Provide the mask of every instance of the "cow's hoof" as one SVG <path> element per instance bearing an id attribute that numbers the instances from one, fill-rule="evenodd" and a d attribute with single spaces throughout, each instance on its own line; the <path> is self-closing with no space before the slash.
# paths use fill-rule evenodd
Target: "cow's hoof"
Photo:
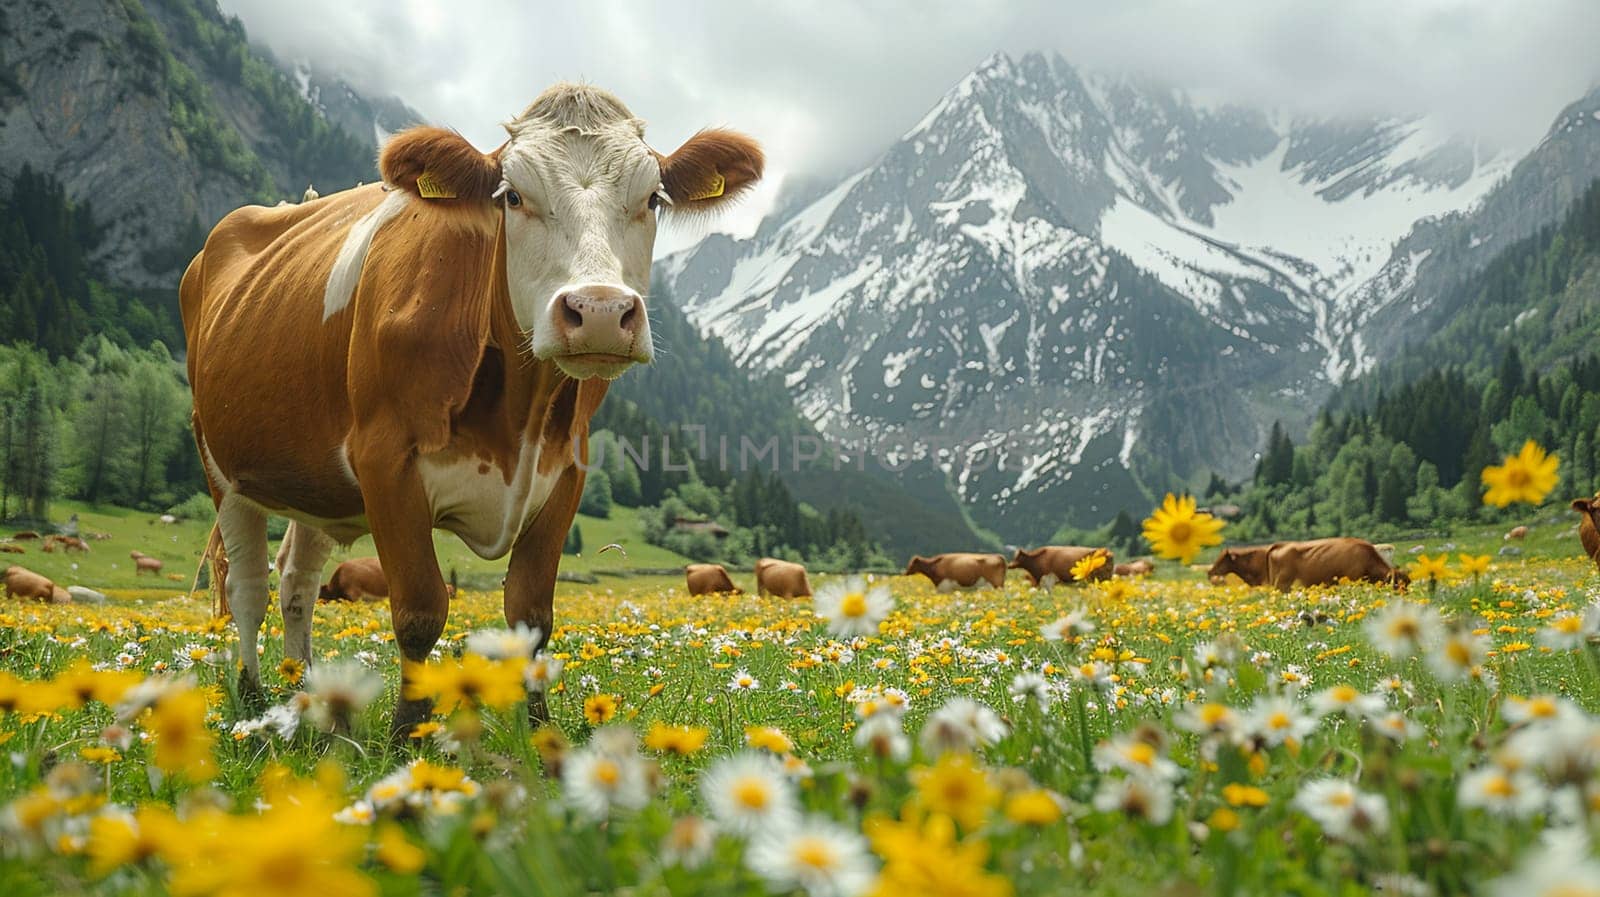
<path id="1" fill-rule="evenodd" d="M 402 699 L 397 705 L 391 730 L 391 743 L 398 747 L 408 745 L 413 741 L 412 734 L 417 727 L 428 720 L 431 715 L 432 705 L 430 701 L 423 700 L 415 701 Z"/>
<path id="2" fill-rule="evenodd" d="M 261 713 L 266 709 L 267 703 L 266 693 L 261 685 L 259 676 L 246 669 L 241 669 L 237 685 L 238 700 L 245 711 L 251 713 Z"/>
<path id="3" fill-rule="evenodd" d="M 536 729 L 548 724 L 550 720 L 550 714 L 545 694 L 541 692 L 534 692 L 529 694 L 527 703 L 528 717 L 531 727 Z"/>

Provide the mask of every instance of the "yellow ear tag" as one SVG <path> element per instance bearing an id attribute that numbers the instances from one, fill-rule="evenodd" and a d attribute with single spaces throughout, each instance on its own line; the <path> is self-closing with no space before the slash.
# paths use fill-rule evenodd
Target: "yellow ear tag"
<path id="1" fill-rule="evenodd" d="M 456 194 L 444 186 L 430 172 L 425 172 L 417 178 L 416 185 L 418 193 L 422 198 L 437 199 L 456 199 Z"/>
<path id="2" fill-rule="evenodd" d="M 725 178 L 718 172 L 714 171 L 711 183 L 705 190 L 686 197 L 688 201 L 695 201 L 713 198 L 723 195 L 725 187 Z"/>

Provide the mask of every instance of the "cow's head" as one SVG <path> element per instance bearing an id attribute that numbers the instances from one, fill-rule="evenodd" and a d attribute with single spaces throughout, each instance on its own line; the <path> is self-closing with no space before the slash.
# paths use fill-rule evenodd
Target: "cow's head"
<path id="1" fill-rule="evenodd" d="M 457 133 L 433 128 L 412 129 L 397 136 L 386 145 L 379 163 L 386 183 L 439 202 L 494 204 L 503 218 L 505 284 L 514 315 L 532 357 L 555 362 L 569 377 L 614 379 L 634 363 L 649 363 L 654 355 L 646 305 L 657 212 L 685 216 L 707 215 L 741 195 L 760 178 L 765 161 L 759 146 L 747 136 L 726 130 L 702 130 L 668 156 L 656 152 L 643 141 L 644 125 L 614 95 L 587 85 L 562 84 L 548 89 L 506 127 L 510 139 L 493 153 L 480 153 Z"/>
<path id="2" fill-rule="evenodd" d="M 906 569 L 903 575 L 911 576 L 920 573 L 926 573 L 930 568 L 930 560 L 920 555 L 914 555 L 909 561 Z"/>
<path id="3" fill-rule="evenodd" d="M 1593 498 L 1582 498 L 1571 501 L 1570 507 L 1594 521 L 1595 512 L 1600 512 L 1600 493 Z"/>
<path id="4" fill-rule="evenodd" d="M 1229 548 L 1224 548 L 1219 554 L 1216 560 L 1208 571 L 1208 579 L 1213 584 L 1221 584 L 1225 582 L 1228 575 L 1246 572 L 1241 563 L 1242 558 L 1239 551 Z"/>

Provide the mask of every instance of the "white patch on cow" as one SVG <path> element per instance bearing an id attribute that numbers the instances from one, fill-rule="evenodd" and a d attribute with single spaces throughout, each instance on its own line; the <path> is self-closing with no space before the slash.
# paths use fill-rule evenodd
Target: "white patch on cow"
<path id="1" fill-rule="evenodd" d="M 563 470 L 561 466 L 543 474 L 537 472 L 542 447 L 523 442 L 519 449 L 519 455 L 509 484 L 502 469 L 490 464 L 486 472 L 480 472 L 483 462 L 476 458 L 424 456 L 419 459 L 418 468 L 431 505 L 436 526 L 456 534 L 474 553 L 486 559 L 497 559 L 505 555 L 548 499 Z"/>
<path id="2" fill-rule="evenodd" d="M 1053 573 L 1047 573 L 1040 578 L 1039 584 L 1042 589 L 1049 590 L 1060 582 L 1059 578 Z"/>
<path id="3" fill-rule="evenodd" d="M 940 581 L 937 587 L 937 591 L 941 593 L 948 593 L 954 591 L 959 587 L 957 582 L 953 579 L 946 578 Z"/>
<path id="4" fill-rule="evenodd" d="M 407 191 L 392 188 L 379 205 L 356 222 L 347 235 L 330 273 L 324 297 L 323 321 L 325 322 L 348 306 L 358 285 L 366 257 L 375 234 L 386 223 L 397 215 L 409 201 Z"/>

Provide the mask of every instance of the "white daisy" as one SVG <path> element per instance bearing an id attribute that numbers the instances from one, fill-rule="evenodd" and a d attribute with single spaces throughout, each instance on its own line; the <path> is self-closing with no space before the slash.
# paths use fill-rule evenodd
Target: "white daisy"
<path id="1" fill-rule="evenodd" d="M 636 810 L 649 803 L 650 795 L 647 776 L 642 759 L 637 754 L 609 750 L 592 742 L 584 748 L 570 754 L 563 760 L 561 774 L 564 797 L 571 806 L 581 814 L 593 820 L 603 820 L 611 817 L 615 812 Z"/>
<path id="2" fill-rule="evenodd" d="M 1379 695 L 1363 692 L 1347 684 L 1341 684 L 1319 691 L 1311 696 L 1311 705 L 1315 713 L 1321 717 L 1341 712 L 1353 720 L 1378 715 L 1386 709 L 1384 699 Z"/>
<path id="3" fill-rule="evenodd" d="M 319 665 L 311 669 L 306 675 L 306 691 L 312 701 L 307 716 L 313 724 L 324 730 L 347 730 L 356 716 L 384 691 L 383 677 L 358 663 L 346 661 Z"/>
<path id="4" fill-rule="evenodd" d="M 893 601 L 887 586 L 869 587 L 864 578 L 858 576 L 842 581 L 830 582 L 817 590 L 814 600 L 814 611 L 817 617 L 827 621 L 828 631 L 836 637 L 847 638 L 877 634 L 879 625 L 893 609 Z"/>
<path id="5" fill-rule="evenodd" d="M 477 630 L 467 636 L 465 644 L 466 650 L 493 660 L 504 660 L 514 658 L 531 658 L 542 636 L 541 629 L 531 628 L 525 623 L 519 623 L 514 629 L 498 628 Z"/>
<path id="6" fill-rule="evenodd" d="M 720 826 L 733 833 L 746 836 L 788 827 L 796 817 L 795 800 L 779 763 L 769 755 L 746 751 L 719 760 L 708 769 L 701 779 L 700 791 L 711 816 Z"/>
<path id="7" fill-rule="evenodd" d="M 547 691 L 560 681 L 566 662 L 545 652 L 540 652 L 530 661 L 525 670 L 524 677 L 527 690 L 531 693 L 538 693 Z"/>
<path id="8" fill-rule="evenodd" d="M 1379 716 L 1375 716 L 1370 719 L 1370 723 L 1378 733 L 1394 741 L 1403 743 L 1422 734 L 1422 727 L 1400 712 L 1390 712 Z"/>
<path id="9" fill-rule="evenodd" d="M 1381 833 L 1387 830 L 1389 819 L 1388 807 L 1382 796 L 1360 792 L 1350 782 L 1335 778 L 1323 778 L 1306 783 L 1295 796 L 1294 805 L 1319 824 L 1328 836 L 1344 840 Z"/>
<path id="10" fill-rule="evenodd" d="M 1093 750 L 1093 760 L 1101 771 L 1121 770 L 1131 774 L 1166 781 L 1174 781 L 1180 776 L 1180 770 L 1176 763 L 1164 756 L 1158 747 L 1132 733 L 1124 733 L 1108 740 L 1100 742 Z"/>
<path id="11" fill-rule="evenodd" d="M 1050 707 L 1054 698 L 1050 685 L 1044 677 L 1036 673 L 1026 672 L 1015 675 L 1008 689 L 1014 700 L 1020 703 L 1031 701 L 1042 710 Z"/>
<path id="12" fill-rule="evenodd" d="M 1061 641 L 1070 636 L 1081 636 L 1089 634 L 1095 631 L 1095 625 L 1084 610 L 1078 609 L 1040 628 L 1040 634 L 1046 641 Z"/>
<path id="13" fill-rule="evenodd" d="M 1430 645 L 1425 658 L 1430 669 L 1441 679 L 1447 681 L 1461 681 L 1478 677 L 1482 664 L 1488 653 L 1490 642 L 1487 635 L 1479 634 L 1464 626 L 1456 625 L 1438 635 Z"/>
<path id="14" fill-rule="evenodd" d="M 1413 656 L 1425 645 L 1433 641 L 1441 627 L 1438 612 L 1430 607 L 1406 601 L 1399 601 L 1389 605 L 1366 619 L 1364 626 L 1368 639 L 1377 650 L 1395 659 L 1402 659 Z"/>
<path id="15" fill-rule="evenodd" d="M 1156 825 L 1163 825 L 1171 819 L 1173 807 L 1173 798 L 1171 786 L 1164 782 L 1139 776 L 1129 776 L 1121 778 L 1107 778 L 1094 796 L 1093 803 L 1096 810 L 1105 813 L 1120 812 L 1130 817 Z"/>
<path id="16" fill-rule="evenodd" d="M 910 742 L 902 730 L 899 716 L 888 713 L 879 713 L 865 720 L 855 731 L 853 737 L 856 746 L 876 758 L 904 762 L 910 755 Z"/>
<path id="17" fill-rule="evenodd" d="M 710 858 L 715 846 L 716 828 L 714 824 L 697 816 L 685 816 L 676 819 L 662 843 L 660 853 L 663 863 L 670 866 L 674 865 L 691 870 L 699 868 Z"/>
<path id="18" fill-rule="evenodd" d="M 770 830 L 754 840 L 746 854 L 747 865 L 777 891 L 802 889 L 812 897 L 853 897 L 866 891 L 875 879 L 874 865 L 864 840 L 861 836 L 822 817 L 813 816 L 791 828 Z"/>
<path id="19" fill-rule="evenodd" d="M 1007 726 L 990 708 L 970 698 L 958 697 L 950 700 L 928 717 L 919 735 L 919 739 L 925 754 L 932 758 L 949 751 L 971 752 L 982 746 L 992 745 L 1005 737 L 1008 732 Z"/>
<path id="20" fill-rule="evenodd" d="M 760 689 L 760 681 L 746 669 L 739 669 L 730 680 L 727 687 L 729 691 L 752 691 Z"/>
<path id="21" fill-rule="evenodd" d="M 1592 897 L 1600 894 L 1600 863 L 1590 855 L 1588 835 L 1582 827 L 1546 830 L 1541 848 L 1536 852 L 1525 854 L 1514 873 L 1489 881 L 1486 892 L 1493 897 L 1556 897 L 1561 894 L 1570 897 Z"/>
<path id="22" fill-rule="evenodd" d="M 1491 764 L 1463 775 L 1458 791 L 1458 801 L 1463 807 L 1483 809 L 1491 814 L 1511 818 L 1526 819 L 1543 809 L 1547 796 L 1541 784 L 1527 772 L 1507 770 L 1496 764 Z"/>

